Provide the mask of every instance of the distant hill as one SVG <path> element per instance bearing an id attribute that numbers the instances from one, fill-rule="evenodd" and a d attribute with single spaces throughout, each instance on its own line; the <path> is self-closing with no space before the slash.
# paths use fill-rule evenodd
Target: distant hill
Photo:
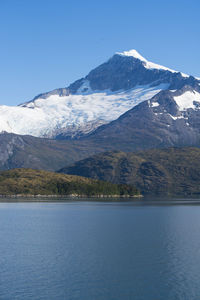
<path id="1" fill-rule="evenodd" d="M 48 139 L 38 138 L 31 136 L 22 136 L 10 133 L 4 133 L 0 135 L 0 170 L 4 170 L 16 168 L 24 168 L 41 169 L 50 171 L 54 171 L 66 165 L 68 165 L 74 162 L 87 157 L 96 153 L 105 151 L 107 148 L 94 146 L 86 142 L 80 143 L 77 141 L 69 141 Z"/>
<path id="2" fill-rule="evenodd" d="M 98 154 L 87 159 L 82 160 L 68 167 L 61 169 L 60 172 L 79 175 L 96 179 L 105 180 L 114 183 L 130 184 L 136 186 L 143 194 L 164 195 L 178 195 L 187 196 L 191 195 L 200 196 L 200 149 L 189 147 L 183 148 L 155 149 L 131 153 L 117 152 L 109 152 Z"/>
<path id="3" fill-rule="evenodd" d="M 111 183 L 77 176 L 60 174 L 51 172 L 28 169 L 12 169 L 14 170 L 4 171 L 0 172 L 0 195 L 71 195 L 100 196 L 114 196 L 118 195 L 125 196 L 125 195 L 129 196 L 140 195 L 139 191 L 131 186 L 114 184 Z"/>

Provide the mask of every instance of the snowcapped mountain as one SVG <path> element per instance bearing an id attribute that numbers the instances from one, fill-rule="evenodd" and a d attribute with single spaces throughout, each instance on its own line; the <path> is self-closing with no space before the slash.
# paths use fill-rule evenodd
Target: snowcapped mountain
<path id="1" fill-rule="evenodd" d="M 140 103 L 150 99 L 156 95 L 161 91 L 168 90 L 178 90 L 186 86 L 194 87 L 199 85 L 200 80 L 182 73 L 167 68 L 148 61 L 144 58 L 135 50 L 117 53 L 106 62 L 93 70 L 84 78 L 78 80 L 66 88 L 58 89 L 47 93 L 41 94 L 30 101 L 15 107 L 5 106 L 0 106 L 0 132 L 6 132 L 24 135 L 31 135 L 37 137 L 62 138 L 76 138 L 92 132 L 103 124 L 107 124 L 116 119 Z M 188 108 L 197 109 L 194 103 L 198 97 L 192 94 L 188 94 L 182 98 L 177 97 L 180 109 L 187 103 Z"/>

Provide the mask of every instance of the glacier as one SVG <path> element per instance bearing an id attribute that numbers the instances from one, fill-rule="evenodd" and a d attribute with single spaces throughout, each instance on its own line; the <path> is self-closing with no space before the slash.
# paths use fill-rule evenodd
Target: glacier
<path id="1" fill-rule="evenodd" d="M 162 84 L 153 87 L 149 85 L 139 86 L 127 91 L 122 91 L 112 92 L 108 90 L 102 91 L 92 91 L 89 87 L 89 83 L 85 81 L 76 94 L 67 96 L 52 95 L 45 99 L 41 98 L 35 100 L 18 106 L 0 106 L 0 132 L 4 131 L 21 135 L 30 135 L 38 137 L 54 138 L 62 132 L 72 137 L 76 136 L 78 134 L 86 134 L 92 131 L 101 125 L 106 124 L 116 119 L 121 115 L 141 102 L 151 98 L 160 91 L 168 88 L 169 84 Z M 86 86 L 87 88 L 87 92 L 83 93 Z"/>

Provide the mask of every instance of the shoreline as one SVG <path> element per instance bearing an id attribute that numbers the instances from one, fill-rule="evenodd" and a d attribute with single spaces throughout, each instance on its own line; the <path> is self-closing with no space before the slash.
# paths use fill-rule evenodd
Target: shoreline
<path id="1" fill-rule="evenodd" d="M 4 200 L 11 199 L 23 200 L 23 202 L 26 198 L 27 200 L 42 201 L 53 199 L 54 200 L 58 199 L 61 200 L 68 200 L 83 199 L 87 198 L 88 199 L 118 199 L 123 199 L 127 198 L 130 199 L 137 198 L 141 198 L 144 196 L 142 195 L 132 195 L 134 196 L 128 195 L 79 195 L 75 194 L 65 195 L 44 195 L 36 194 L 38 195 L 26 194 L 28 195 L 22 194 L 12 194 L 10 195 L 0 195 L 0 202 L 3 202 Z"/>

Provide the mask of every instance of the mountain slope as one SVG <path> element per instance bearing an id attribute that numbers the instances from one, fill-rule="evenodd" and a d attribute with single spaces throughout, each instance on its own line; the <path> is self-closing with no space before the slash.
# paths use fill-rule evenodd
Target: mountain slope
<path id="1" fill-rule="evenodd" d="M 80 144 L 74 144 L 67 141 L 54 140 L 38 138 L 30 136 L 21 136 L 9 133 L 5 133 L 0 135 L 0 170 L 4 170 L 14 168 L 25 168 L 42 169 L 52 171 L 56 170 L 60 168 L 64 165 L 69 164 L 82 158 L 88 157 L 90 155 L 98 152 L 104 150 L 99 147 L 99 151 L 95 151 L 95 147 L 88 145 L 84 143 Z"/>
<path id="2" fill-rule="evenodd" d="M 188 195 L 200 196 L 200 149 L 187 147 L 187 148 L 151 149 L 151 150 L 132 153 L 116 152 L 110 152 L 102 153 L 75 163 L 75 164 L 60 170 L 59 172 L 109 181 L 113 183 L 134 184 L 143 194 L 164 195 L 181 195 L 190 196 Z"/>
<path id="3" fill-rule="evenodd" d="M 150 99 L 155 95 L 162 90 L 171 89 L 180 89 L 186 84 L 192 86 L 196 85 L 200 82 L 193 77 L 169 69 L 149 62 L 140 55 L 134 50 L 126 52 L 117 53 L 106 62 L 90 72 L 87 76 L 73 83 L 67 88 L 58 89 L 38 96 L 31 101 L 20 105 L 16 107 L 0 106 L 0 132 L 4 131 L 22 135 L 30 135 L 38 137 L 53 138 L 78 138 L 92 132 L 101 125 L 110 123 L 135 106 L 144 101 Z"/>
<path id="4" fill-rule="evenodd" d="M 141 103 L 121 116 L 116 120 L 99 128 L 85 139 L 89 143 L 93 142 L 104 145 L 110 146 L 113 150 L 128 151 L 139 150 L 143 149 L 168 147 L 173 146 L 200 146 L 200 88 L 198 84 L 194 88 L 186 85 L 183 88 L 176 91 L 162 91 L 149 100 Z"/>

